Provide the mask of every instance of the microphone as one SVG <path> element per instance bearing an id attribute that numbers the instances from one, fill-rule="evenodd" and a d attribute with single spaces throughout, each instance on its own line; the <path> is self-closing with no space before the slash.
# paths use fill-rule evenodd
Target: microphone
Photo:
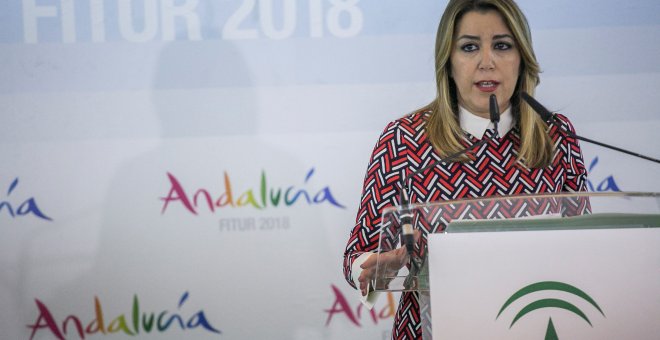
<path id="1" fill-rule="evenodd" d="M 489 99 L 489 105 L 490 119 L 495 127 L 495 133 L 487 138 L 485 138 L 478 142 L 460 151 L 450 155 L 442 159 L 437 160 L 413 172 L 408 176 L 403 176 L 401 183 L 400 201 L 402 208 L 401 214 L 402 236 L 402 240 L 408 253 L 412 257 L 414 249 L 414 229 L 412 225 L 412 214 L 408 194 L 409 189 L 408 185 L 408 181 L 423 172 L 438 165 L 443 162 L 448 162 L 458 157 L 483 145 L 489 141 L 498 137 L 498 123 L 500 119 L 500 114 L 496 96 L 492 94 Z"/>
<path id="2" fill-rule="evenodd" d="M 607 148 L 613 150 L 640 158 L 660 164 L 660 160 L 634 152 L 600 142 L 584 137 L 577 135 L 570 131 L 565 129 L 556 116 L 556 114 L 551 112 L 531 96 L 525 92 L 521 92 L 521 96 L 524 101 L 531 106 L 533 110 L 547 123 L 556 125 L 560 127 L 559 131 L 570 137 Z"/>
<path id="3" fill-rule="evenodd" d="M 500 120 L 500 115 L 499 108 L 495 94 L 491 94 L 489 98 L 489 104 L 490 119 L 492 123 L 493 121 L 494 127 L 495 136 L 499 136 L 498 128 L 498 124 Z"/>
<path id="4" fill-rule="evenodd" d="M 554 113 L 552 113 L 527 93 L 525 92 L 521 92 L 521 97 L 535 112 L 541 116 L 542 120 L 548 123 L 553 123 L 556 118 Z"/>

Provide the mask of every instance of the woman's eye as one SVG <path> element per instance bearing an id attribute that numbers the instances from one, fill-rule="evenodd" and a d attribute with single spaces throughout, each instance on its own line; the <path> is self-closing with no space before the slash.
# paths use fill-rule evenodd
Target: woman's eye
<path id="1" fill-rule="evenodd" d="M 466 52 L 472 52 L 477 50 L 478 48 L 479 47 L 475 44 L 469 43 L 471 44 L 466 44 L 461 46 L 461 49 Z"/>
<path id="2" fill-rule="evenodd" d="M 495 44 L 494 48 L 497 50 L 508 50 L 512 48 L 512 44 L 504 42 L 499 42 Z"/>

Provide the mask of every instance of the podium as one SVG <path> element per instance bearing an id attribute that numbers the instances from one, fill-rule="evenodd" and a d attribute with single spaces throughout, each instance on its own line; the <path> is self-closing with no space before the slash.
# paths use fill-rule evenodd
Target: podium
<path id="1" fill-rule="evenodd" d="M 384 211 L 380 229 L 379 252 L 388 252 L 401 246 L 400 218 L 403 213 L 412 214 L 413 228 L 418 232 L 413 254 L 402 268 L 379 261 L 373 283 L 375 291 L 418 292 L 424 339 L 658 339 L 660 331 L 660 193 L 620 193 L 569 193 L 510 196 L 448 201 L 389 208 Z"/>

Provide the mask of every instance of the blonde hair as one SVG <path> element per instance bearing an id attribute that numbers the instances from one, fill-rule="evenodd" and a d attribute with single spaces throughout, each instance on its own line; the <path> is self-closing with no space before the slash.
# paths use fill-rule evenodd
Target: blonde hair
<path id="1" fill-rule="evenodd" d="M 533 96 L 539 81 L 540 68 L 533 51 L 531 35 L 526 18 L 514 1 L 510 0 L 450 0 L 440 22 L 436 38 L 435 57 L 437 98 L 426 107 L 431 113 L 427 123 L 428 138 L 441 156 L 446 156 L 464 149 L 461 142 L 464 134 L 459 124 L 456 86 L 450 76 L 450 57 L 454 42 L 454 35 L 457 24 L 466 13 L 472 11 L 495 11 L 499 13 L 512 33 L 521 58 L 520 74 L 511 100 L 512 112 L 519 125 L 521 143 L 517 159 L 529 168 L 545 167 L 551 163 L 554 151 L 552 143 L 547 131 L 547 126 L 528 104 L 521 105 L 520 93 L 524 91 Z"/>

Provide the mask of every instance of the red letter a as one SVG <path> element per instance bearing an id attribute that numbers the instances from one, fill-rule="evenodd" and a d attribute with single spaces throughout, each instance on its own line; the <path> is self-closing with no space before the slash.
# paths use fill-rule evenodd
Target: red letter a
<path id="1" fill-rule="evenodd" d="M 53 317 L 46 306 L 42 302 L 37 299 L 35 299 L 38 308 L 40 313 L 36 321 L 33 325 L 27 325 L 28 328 L 32 328 L 32 333 L 30 339 L 31 340 L 33 339 L 37 331 L 42 328 L 49 328 L 52 333 L 60 340 L 64 340 L 63 336 L 57 327 L 57 325 Z"/>
<path id="2" fill-rule="evenodd" d="M 331 309 L 324 311 L 329 314 L 328 318 L 326 322 L 326 326 L 328 326 L 334 314 L 339 313 L 345 313 L 349 320 L 359 327 L 361 327 L 359 322 L 353 313 L 349 305 L 339 289 L 336 286 L 332 285 L 331 286 L 335 295 L 335 301 Z"/>
<path id="3" fill-rule="evenodd" d="M 168 172 L 167 174 L 172 186 L 167 196 L 168 197 L 161 197 L 161 200 L 165 201 L 161 214 L 163 214 L 167 207 L 170 202 L 180 200 L 185 207 L 192 213 L 196 215 L 197 214 L 190 202 L 183 188 L 178 181 L 173 175 Z"/>

